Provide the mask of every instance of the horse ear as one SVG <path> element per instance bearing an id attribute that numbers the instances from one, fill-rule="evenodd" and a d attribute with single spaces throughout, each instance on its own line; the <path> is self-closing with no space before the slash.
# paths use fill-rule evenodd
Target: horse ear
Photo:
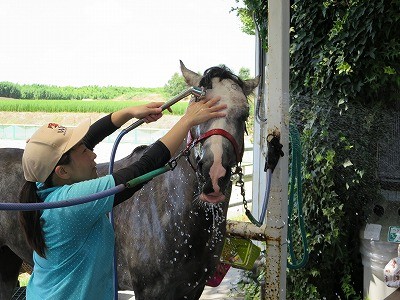
<path id="1" fill-rule="evenodd" d="M 199 84 L 202 76 L 186 68 L 182 61 L 180 59 L 180 65 L 182 74 L 186 82 L 189 86 L 196 86 L 196 88 Z"/>
<path id="2" fill-rule="evenodd" d="M 244 80 L 244 84 L 243 91 L 244 92 L 246 96 L 250 95 L 253 91 L 258 85 L 260 80 L 260 74 L 258 77 L 257 75 L 254 79 Z"/>

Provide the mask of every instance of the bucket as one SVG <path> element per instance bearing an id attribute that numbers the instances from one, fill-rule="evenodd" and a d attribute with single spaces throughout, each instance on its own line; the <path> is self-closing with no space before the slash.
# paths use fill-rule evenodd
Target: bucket
<path id="1" fill-rule="evenodd" d="M 224 245 L 221 256 L 221 261 L 224 263 L 229 264 L 236 268 L 248 270 L 252 269 L 254 263 L 259 256 L 261 251 L 259 247 L 253 244 L 251 240 L 233 237 L 225 237 Z"/>
<path id="2" fill-rule="evenodd" d="M 217 267 L 215 272 L 212 276 L 206 283 L 206 285 L 211 287 L 215 287 L 219 286 L 231 266 L 228 264 L 221 262 L 217 265 Z"/>

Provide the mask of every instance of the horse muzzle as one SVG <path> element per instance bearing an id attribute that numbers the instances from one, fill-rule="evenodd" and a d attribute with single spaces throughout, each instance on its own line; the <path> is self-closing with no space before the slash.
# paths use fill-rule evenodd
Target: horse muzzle
<path id="1" fill-rule="evenodd" d="M 210 203 L 215 204 L 225 201 L 226 198 L 224 194 L 220 193 L 218 193 L 212 192 L 214 193 L 206 194 L 204 193 L 200 194 L 199 198 L 201 201 Z"/>
<path id="2" fill-rule="evenodd" d="M 225 168 L 220 164 L 216 168 L 214 163 L 204 177 L 199 175 L 199 179 L 202 184 L 200 184 L 200 192 L 199 199 L 202 201 L 215 204 L 225 201 L 227 198 L 227 191 L 230 195 L 231 180 L 230 182 L 231 172 L 231 168 Z M 205 170 L 203 167 L 203 171 Z"/>

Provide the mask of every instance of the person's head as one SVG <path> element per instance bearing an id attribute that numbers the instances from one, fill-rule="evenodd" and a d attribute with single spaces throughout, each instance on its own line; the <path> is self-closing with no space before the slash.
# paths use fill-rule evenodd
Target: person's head
<path id="1" fill-rule="evenodd" d="M 45 183 L 49 185 L 56 185 L 69 184 L 97 177 L 96 166 L 94 160 L 97 156 L 83 144 L 82 140 L 89 128 L 90 124 L 90 120 L 86 120 L 74 128 L 62 126 L 55 123 L 48 123 L 38 129 L 27 142 L 22 159 L 22 163 L 25 179 L 29 182 L 36 182 Z"/>
<path id="2" fill-rule="evenodd" d="M 22 163 L 25 179 L 27 180 L 22 189 L 19 196 L 20 203 L 38 203 L 43 201 L 38 196 L 36 182 L 43 183 L 49 187 L 77 182 L 97 177 L 94 160 L 96 155 L 83 144 L 82 139 L 86 134 L 90 126 L 90 121 L 86 120 L 75 128 L 66 127 L 53 123 L 49 123 L 39 128 L 27 142 L 22 159 Z M 42 225 L 40 219 L 41 214 L 40 211 L 21 211 L 19 215 L 20 223 L 25 233 L 28 244 L 41 256 L 45 257 L 46 245 L 42 229 Z"/>

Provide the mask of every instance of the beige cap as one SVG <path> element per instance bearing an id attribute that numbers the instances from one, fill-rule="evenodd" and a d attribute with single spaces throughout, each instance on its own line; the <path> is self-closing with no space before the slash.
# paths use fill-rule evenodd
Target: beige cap
<path id="1" fill-rule="evenodd" d="M 49 123 L 44 125 L 37 130 L 27 142 L 22 159 L 22 164 L 25 180 L 33 182 L 44 182 L 52 172 L 63 154 L 69 150 L 79 142 L 86 134 L 90 126 L 90 119 L 87 119 L 74 128 L 70 127 L 65 127 L 55 123 Z"/>

